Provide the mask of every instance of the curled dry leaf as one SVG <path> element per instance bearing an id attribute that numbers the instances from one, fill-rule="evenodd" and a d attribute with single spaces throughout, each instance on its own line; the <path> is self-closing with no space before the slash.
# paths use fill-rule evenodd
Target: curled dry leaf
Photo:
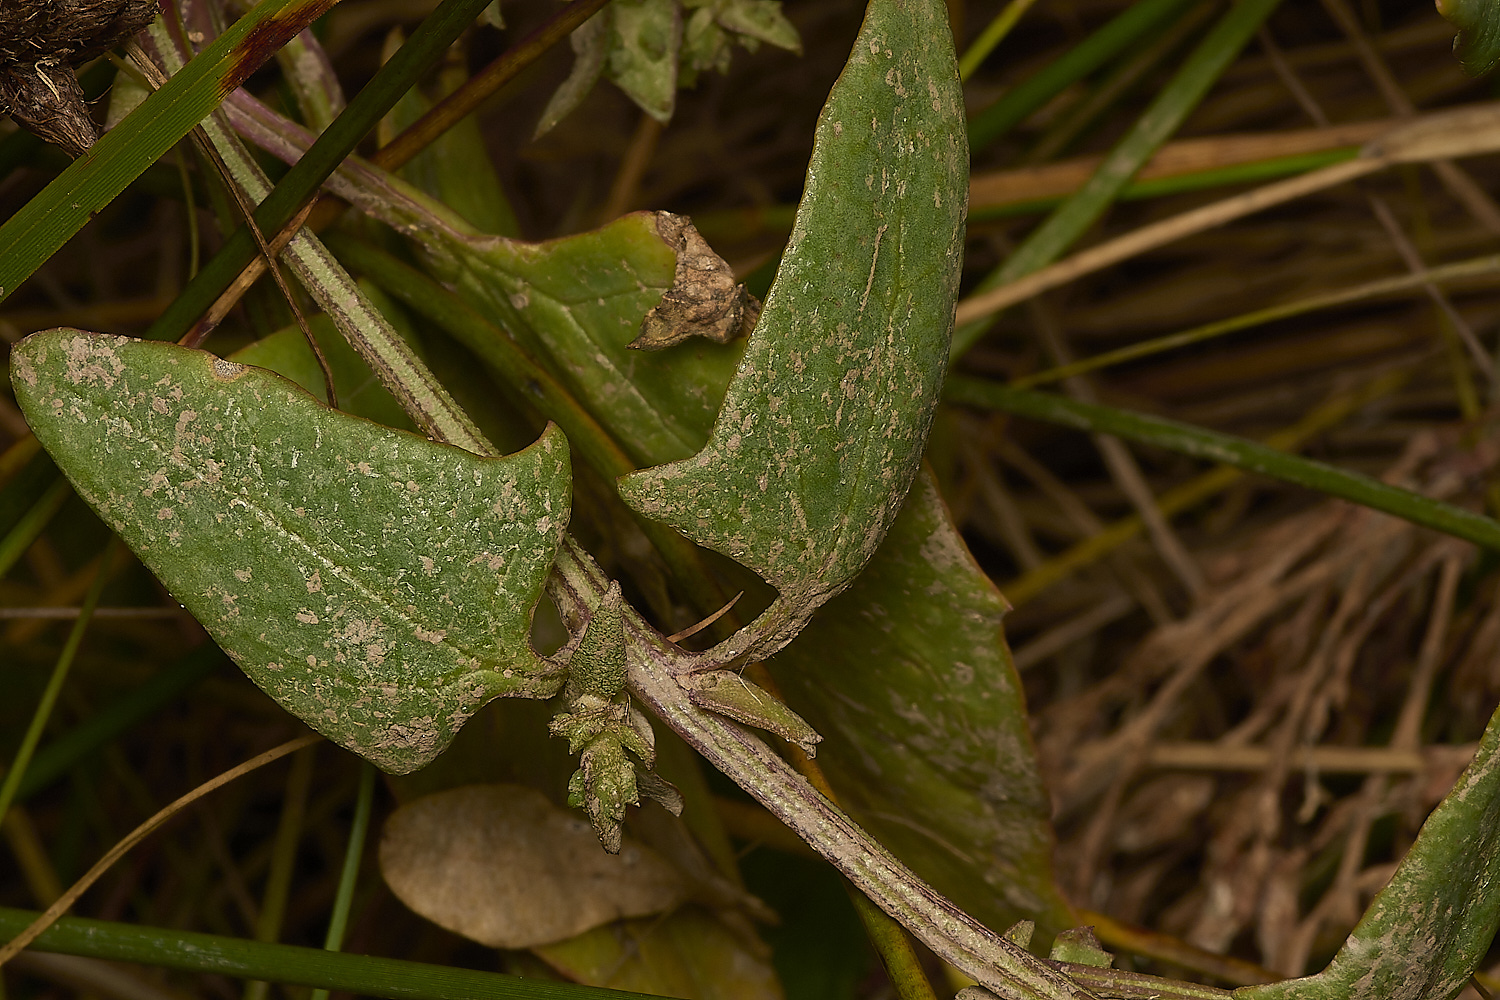
<path id="1" fill-rule="evenodd" d="M 697 336 L 722 344 L 749 334 L 760 314 L 761 303 L 737 282 L 729 266 L 702 237 L 687 217 L 659 211 L 656 216 L 656 227 L 663 241 L 676 252 L 675 278 L 672 286 L 644 318 L 639 336 L 627 346 L 638 349 L 661 350 Z"/>
<path id="2" fill-rule="evenodd" d="M 380 849 L 381 872 L 392 890 L 410 909 L 449 930 L 491 947 L 522 948 L 561 941 L 622 917 L 644 916 L 672 909 L 687 899 L 690 890 L 680 872 L 650 849 L 626 839 L 618 855 L 604 854 L 589 823 L 576 813 L 563 810 L 532 789 L 514 785 L 471 785 L 426 796 L 399 809 L 387 822 Z"/>
<path id="3" fill-rule="evenodd" d="M 87 150 L 98 137 L 98 130 L 89 114 L 84 95 L 71 68 L 100 55 L 151 23 L 159 11 L 159 0 L 5 0 L 0 5 L 0 110 L 34 133 L 77 157 Z"/>

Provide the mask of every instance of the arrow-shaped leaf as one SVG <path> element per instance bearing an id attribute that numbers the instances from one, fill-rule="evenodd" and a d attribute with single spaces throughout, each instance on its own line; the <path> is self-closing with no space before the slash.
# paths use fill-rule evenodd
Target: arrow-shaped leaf
<path id="1" fill-rule="evenodd" d="M 820 117 L 803 200 L 787 253 L 707 446 L 694 457 L 622 479 L 621 494 L 640 513 L 669 523 L 691 539 L 739 560 L 777 587 L 781 596 L 738 652 L 768 653 L 788 641 L 815 608 L 848 585 L 878 547 L 916 473 L 946 359 L 961 261 L 967 175 L 963 106 L 945 8 L 938 0 L 899 2 L 873 2 L 853 52 Z"/>
<path id="2" fill-rule="evenodd" d="M 528 642 L 530 619 L 569 517 L 570 473 L 566 439 L 553 427 L 523 453 L 492 460 L 331 410 L 279 375 L 174 345 L 59 329 L 29 336 L 12 353 L 12 375 L 18 399 L 35 433 L 88 501 L 261 687 L 308 724 L 391 772 L 411 772 L 439 754 L 471 713 L 496 696 L 549 697 L 562 687 L 561 669 L 535 656 Z"/>

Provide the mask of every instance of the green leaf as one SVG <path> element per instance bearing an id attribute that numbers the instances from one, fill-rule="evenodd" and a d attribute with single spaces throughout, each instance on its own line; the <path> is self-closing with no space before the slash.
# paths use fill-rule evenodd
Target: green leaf
<path id="1" fill-rule="evenodd" d="M 589 232 L 537 244 L 483 235 L 453 211 L 395 177 L 352 160 L 331 178 L 333 191 L 409 237 L 418 245 L 433 276 L 457 290 L 492 323 L 507 331 L 530 357 L 546 367 L 641 466 L 685 458 L 699 449 L 720 407 L 723 391 L 743 350 L 743 343 L 711 344 L 700 338 L 654 353 L 626 349 L 641 331 L 642 321 L 677 283 L 678 248 L 694 242 L 669 213 L 633 213 Z M 257 102 L 237 99 L 232 109 L 238 127 L 258 144 L 288 162 L 296 162 L 312 140 L 306 132 Z M 329 241 L 348 257 L 352 241 L 329 234 Z M 417 312 L 429 312 L 424 291 L 418 301 L 404 300 Z M 371 255 L 354 249 L 360 267 L 372 267 Z M 465 341 L 483 356 L 484 346 Z"/>
<path id="2" fill-rule="evenodd" d="M 691 459 L 623 478 L 620 493 L 637 512 L 666 522 L 695 541 L 737 559 L 779 589 L 780 597 L 743 642 L 763 655 L 788 641 L 815 608 L 847 586 L 877 549 L 916 473 L 945 363 L 960 270 L 967 185 L 963 106 L 945 8 L 935 0 L 906 3 L 875 0 L 819 122 L 804 195 L 790 244 L 706 449 Z"/>
<path id="3" fill-rule="evenodd" d="M 1500 60 L 1500 14 L 1492 0 L 1437 0 L 1437 12 L 1460 29 L 1454 43 L 1454 50 L 1465 72 L 1477 76 L 1490 72 Z"/>
<path id="4" fill-rule="evenodd" d="M 1500 713 L 1495 712 L 1471 762 L 1442 803 L 1431 814 L 1388 885 L 1377 896 L 1327 969 L 1315 976 L 1236 990 L 1236 1000 L 1449 1000 L 1460 993 L 1489 948 L 1500 926 Z"/>
<path id="5" fill-rule="evenodd" d="M 800 38 L 795 28 L 782 12 L 782 4 L 777 0 L 727 0 L 716 13 L 716 18 L 722 26 L 749 39 L 765 42 L 788 51 L 801 52 Z"/>
<path id="6" fill-rule="evenodd" d="M 691 12 L 685 25 L 680 63 L 679 84 L 686 87 L 693 86 L 700 72 L 711 68 L 725 73 L 729 65 L 733 39 L 752 52 L 763 42 L 800 54 L 802 50 L 799 33 L 782 12 L 780 0 L 684 0 L 684 7 Z"/>
<path id="7" fill-rule="evenodd" d="M 1022 691 L 1000 628 L 1007 603 L 967 552 L 928 474 L 921 475 L 878 552 L 852 587 L 828 604 L 790 645 L 768 662 L 790 705 L 824 736 L 817 758 L 839 793 L 840 805 L 922 878 L 989 927 L 999 930 L 1024 917 L 1036 920 L 1050 936 L 1076 922 L 1052 880 L 1050 804 L 1037 769 Z"/>
<path id="8" fill-rule="evenodd" d="M 533 952 L 558 971 L 580 983 L 665 996 L 695 998 L 699 1000 L 782 1000 L 782 989 L 759 941 L 735 934 L 719 920 L 700 908 L 688 905 L 660 919 L 624 921 L 616 925 L 598 928 L 565 942 L 534 948 Z"/>
<path id="9" fill-rule="evenodd" d="M 13 350 L 12 371 L 17 397 L 35 432 L 84 497 L 203 624 L 253 680 L 306 723 L 391 772 L 410 772 L 437 756 L 472 712 L 495 696 L 550 697 L 563 685 L 562 670 L 531 652 L 530 619 L 568 519 L 570 478 L 567 442 L 554 428 L 514 457 L 487 459 L 327 409 L 281 376 L 172 345 L 60 329 L 34 334 Z"/>
<path id="10" fill-rule="evenodd" d="M 597 82 L 603 70 L 611 34 L 611 9 L 606 7 L 570 34 L 570 46 L 574 53 L 574 62 L 569 75 L 552 95 L 544 109 L 533 134 L 533 140 L 548 132 L 582 103 Z"/>
<path id="11" fill-rule="evenodd" d="M 603 73 L 622 90 L 644 111 L 664 124 L 670 120 L 675 107 L 678 59 L 682 38 L 681 11 L 676 0 L 613 0 L 610 7 L 612 30 Z"/>
<path id="12" fill-rule="evenodd" d="M 400 169 L 400 175 L 446 205 L 482 232 L 512 237 L 519 235 L 519 225 L 489 153 L 480 124 L 474 115 L 469 115 L 441 134 Z M 391 138 L 414 123 L 435 104 L 420 88 L 413 87 L 404 94 L 382 123 L 383 128 L 388 124 Z M 469 77 L 462 64 L 444 64 L 436 81 L 438 99 L 445 98 L 460 88 Z"/>
<path id="13" fill-rule="evenodd" d="M 494 323 L 513 333 L 533 357 L 543 361 L 638 464 L 646 465 L 694 454 L 719 408 L 722 390 L 743 349 L 743 343 L 717 345 L 698 338 L 659 352 L 628 351 L 627 346 L 640 333 L 642 321 L 675 283 L 676 255 L 662 234 L 658 213 L 634 213 L 594 231 L 540 244 L 492 239 L 467 239 L 435 225 L 418 234 L 436 276 L 455 287 Z"/>
<path id="14" fill-rule="evenodd" d="M 329 317 L 322 313 L 309 317 L 309 324 L 333 374 L 340 410 L 398 429 L 415 430 L 414 426 L 397 401 L 380 383 L 376 375 L 340 334 Z M 289 327 L 244 347 L 229 356 L 229 360 L 270 370 L 292 380 L 320 401 L 327 403 L 323 374 L 300 328 Z"/>

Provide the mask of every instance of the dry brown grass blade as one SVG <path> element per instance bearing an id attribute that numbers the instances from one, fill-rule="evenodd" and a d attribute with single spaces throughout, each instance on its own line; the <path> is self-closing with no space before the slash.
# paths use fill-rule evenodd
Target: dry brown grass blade
<path id="1" fill-rule="evenodd" d="M 1179 140 L 1163 147 L 1136 175 L 1136 182 L 1171 178 L 1202 171 L 1242 165 L 1275 158 L 1331 151 L 1367 143 L 1399 124 L 1397 120 L 1383 119 L 1317 128 L 1217 136 Z M 1082 187 L 1104 159 L 1103 155 L 1092 155 L 1031 167 L 979 172 L 970 179 L 970 211 L 985 209 L 1068 195 Z"/>
<path id="2" fill-rule="evenodd" d="M 1006 285 L 959 302 L 956 321 L 960 325 L 989 316 L 1019 302 L 1145 252 L 1257 212 L 1363 177 L 1395 164 L 1434 161 L 1500 150 L 1500 105 L 1486 104 L 1436 114 L 1396 126 L 1366 145 L 1360 157 L 1249 191 L 1135 230 L 1078 253 Z"/>
<path id="3" fill-rule="evenodd" d="M 263 766 L 323 739 L 321 735 L 311 734 L 293 739 L 254 757 L 206 782 L 175 800 L 143 822 L 123 838 L 65 892 L 25 930 L 0 949 L 0 965 L 4 965 L 67 912 L 80 896 L 132 848 L 188 806 L 221 787 Z"/>

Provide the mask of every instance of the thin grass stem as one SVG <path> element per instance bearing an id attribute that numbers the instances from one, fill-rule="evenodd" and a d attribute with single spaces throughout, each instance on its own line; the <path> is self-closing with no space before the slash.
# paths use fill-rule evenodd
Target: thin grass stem
<path id="1" fill-rule="evenodd" d="M 338 990 L 362 996 L 411 1000 L 648 1000 L 644 995 L 602 988 L 385 958 L 331 952 L 314 948 L 257 942 L 239 938 L 88 919 L 63 917 L 36 939 L 35 949 L 180 970 Z M 13 935 L 35 921 L 37 913 L 0 907 L 0 935 Z"/>
<path id="2" fill-rule="evenodd" d="M 977 152 L 1001 137 L 1017 124 L 1069 86 L 1091 73 L 1193 0 L 1139 0 L 1064 54 L 1006 93 L 971 119 L 968 126 L 970 149 Z"/>
<path id="3" fill-rule="evenodd" d="M 991 21 L 959 59 L 958 63 L 960 79 L 966 82 L 995 48 L 999 45 L 1029 8 L 1034 4 L 1035 0 L 1010 0 Z"/>
<path id="4" fill-rule="evenodd" d="M 80 612 L 56 661 L 40 700 L 0 788 L 0 822 L 2 822 L 21 785 L 91 620 L 93 611 L 109 578 L 110 563 L 118 556 L 122 544 L 113 535 L 99 563 L 94 580 L 85 597 Z"/>
<path id="5" fill-rule="evenodd" d="M 0 541 L 0 577 L 4 577 L 37 538 L 72 493 L 69 483 L 59 474 L 57 478 Z"/>
<path id="6" fill-rule="evenodd" d="M 1500 521 L 1331 465 L 1288 453 L 1260 443 L 1176 421 L 1102 405 L 1086 403 L 1051 394 L 1019 389 L 966 376 L 953 376 L 944 387 L 946 401 L 998 410 L 1089 432 L 1110 434 L 1302 486 L 1331 497 L 1350 501 L 1456 537 L 1500 553 Z"/>
<path id="7" fill-rule="evenodd" d="M 180 797 L 148 818 L 118 842 L 92 867 L 46 910 L 21 929 L 7 944 L 0 948 L 0 967 L 43 934 L 110 868 L 131 849 L 186 807 L 228 783 L 261 767 L 322 739 L 321 735 L 309 734 L 286 742 L 220 774 Z"/>
<path id="8" fill-rule="evenodd" d="M 1279 0 L 1242 0 L 1225 14 L 1096 171 L 1085 186 L 1048 217 L 976 290 L 983 292 L 1006 285 L 1053 262 L 1107 211 L 1122 189 L 1176 129 L 1272 11 Z M 959 357 L 988 329 L 988 316 L 962 325 L 954 333 L 953 357 Z"/>
<path id="9" fill-rule="evenodd" d="M 1138 343 L 1015 379 L 1006 384 L 1013 389 L 1026 389 L 1063 380 L 1258 326 L 1320 310 L 1394 294 L 1420 290 L 1427 283 L 1439 284 L 1487 275 L 1500 275 L 1500 254 L 1480 257 L 1371 282 L 1254 311 Z"/>
<path id="10" fill-rule="evenodd" d="M 372 811 L 377 770 L 369 761 L 362 761 L 354 814 L 324 946 L 326 951 L 337 952 L 341 950 L 346 933 Z M 329 989 L 320 987 L 313 991 L 309 1000 L 329 1000 Z"/>

